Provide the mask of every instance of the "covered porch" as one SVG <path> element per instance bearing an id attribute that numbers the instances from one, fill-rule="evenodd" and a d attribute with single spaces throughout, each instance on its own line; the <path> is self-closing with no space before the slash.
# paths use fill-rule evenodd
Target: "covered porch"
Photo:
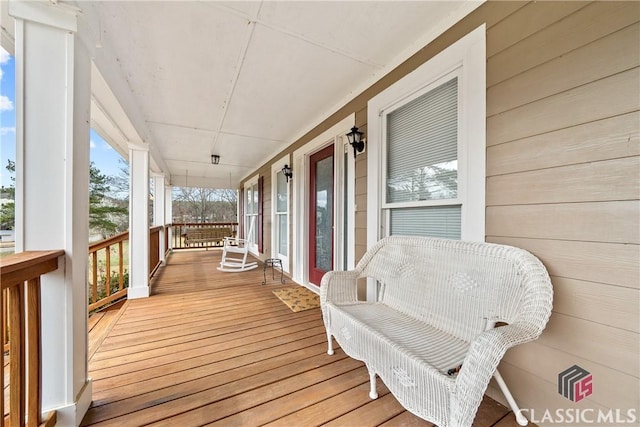
<path id="1" fill-rule="evenodd" d="M 220 250 L 175 251 L 152 280 L 152 292 L 150 298 L 127 301 L 107 330 L 96 331 L 96 350 L 89 359 L 89 375 L 93 380 L 93 402 L 81 425 L 240 425 L 433 426 L 405 410 L 379 381 L 379 398 L 373 401 L 368 397 L 369 377 L 364 364 L 348 357 L 339 349 L 333 357 L 326 354 L 326 336 L 319 308 L 294 313 L 271 292 L 275 289 L 293 285 L 288 278 L 284 285 L 268 276 L 264 286 L 262 268 L 242 273 L 225 274 L 216 270 L 220 257 Z M 480 427 L 517 425 L 514 415 L 505 407 L 486 396 L 473 425 Z"/>
<path id="2" fill-rule="evenodd" d="M 287 2 L 105 2 L 2 0 L 2 44 L 16 56 L 16 252 L 46 251 L 46 266 L 2 281 L 15 314 L 23 307 L 24 281 L 32 294 L 31 325 L 42 323 L 42 344 L 32 338 L 28 372 L 40 372 L 27 413 L 51 425 L 106 424 L 260 424 L 419 425 L 423 422 L 405 413 L 389 393 L 372 402 L 367 395 L 367 370 L 344 355 L 326 356 L 324 331 L 318 310 L 293 314 L 270 293 L 277 284 L 261 285 L 261 270 L 222 277 L 216 270 L 218 251 L 171 251 L 172 187 L 237 188 L 241 202 L 238 217 L 240 237 L 256 222 L 253 253 L 260 261 L 280 256 L 294 283 L 312 284 L 310 254 L 317 241 L 317 212 L 325 210 L 327 236 L 320 259 L 337 261 L 326 270 L 350 269 L 379 238 L 408 231 L 426 233 L 431 218 L 455 221 L 453 237 L 518 246 L 538 256 L 549 270 L 556 295 L 552 319 L 540 340 L 507 353 L 500 368 L 519 402 L 532 414 L 582 414 L 586 424 L 601 416 L 607 424 L 637 422 L 640 399 L 639 245 L 640 73 L 640 7 L 635 2 L 392 2 Z M 87 338 L 87 280 L 89 129 L 97 129 L 130 163 L 128 301 L 107 327 L 104 340 Z M 453 157 L 420 162 L 417 170 L 459 160 L 460 198 L 430 199 L 416 186 L 415 199 L 391 203 L 383 198 L 394 181 L 384 157 L 398 146 L 384 130 L 393 112 L 455 80 L 461 83 L 449 100 L 460 100 L 450 129 L 466 131 L 448 145 Z M 575 364 L 598 379 L 579 402 L 558 392 L 558 374 Z M 488 399 L 481 408 L 475 425 L 512 425 L 514 416 Z M 330 165 L 326 188 L 312 188 L 312 178 L 325 160 Z M 367 141 L 360 152 L 347 143 L 347 131 L 358 127 Z M 15 419 L 24 419 L 25 404 L 13 400 Z M 415 158 L 413 148 L 445 146 L 409 143 L 405 158 Z M 11 339 L 16 345 L 25 341 L 24 324 Z M 157 246 L 151 246 L 149 228 L 158 229 Z M 25 368 L 14 370 L 24 389 Z M 375 286 L 367 287 L 367 299 L 376 300 Z M 494 386 L 487 395 L 502 399 Z M 162 265 L 150 281 L 152 265 Z"/>

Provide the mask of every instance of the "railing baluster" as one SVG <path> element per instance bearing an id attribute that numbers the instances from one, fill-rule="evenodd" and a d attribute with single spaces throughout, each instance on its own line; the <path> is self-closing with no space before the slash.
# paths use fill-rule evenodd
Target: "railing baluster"
<path id="1" fill-rule="evenodd" d="M 27 416 L 27 425 L 30 427 L 38 427 L 40 420 L 40 412 L 41 392 L 40 388 L 41 380 L 41 369 L 40 365 L 41 355 L 41 322 L 40 276 L 27 281 L 27 357 L 28 387 Z"/>
<path id="2" fill-rule="evenodd" d="M 123 257 L 123 241 L 119 241 L 118 244 L 119 264 L 118 268 L 119 268 L 119 290 L 120 292 L 123 288 L 124 283 L 124 279 L 123 264 L 124 266 Z"/>
<path id="3" fill-rule="evenodd" d="M 25 416 L 25 402 L 24 398 L 25 384 L 25 363 L 24 344 L 25 340 L 24 314 L 24 282 L 18 285 L 12 286 L 8 289 L 9 317 L 11 325 L 9 333 L 10 355 L 10 422 L 11 426 L 19 426 L 23 424 Z"/>
<path id="4" fill-rule="evenodd" d="M 92 296 L 93 294 L 92 302 L 96 302 L 98 299 L 98 274 L 97 251 L 96 251 L 92 253 Z"/>
<path id="5" fill-rule="evenodd" d="M 105 248 L 106 253 L 105 254 L 106 271 L 105 274 L 105 296 L 110 296 L 111 292 L 110 288 L 111 276 L 111 245 L 110 245 Z"/>
<path id="6" fill-rule="evenodd" d="M 9 351 L 9 344 L 8 330 L 9 326 L 8 319 L 8 300 L 7 291 L 3 289 L 3 301 L 2 305 L 3 315 L 3 319 L 4 325 L 2 333 L 3 339 L 4 351 L 7 352 Z"/>

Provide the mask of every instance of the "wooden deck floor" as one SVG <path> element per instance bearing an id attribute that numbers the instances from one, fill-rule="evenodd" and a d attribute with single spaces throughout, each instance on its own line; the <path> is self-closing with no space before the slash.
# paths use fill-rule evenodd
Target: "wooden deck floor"
<path id="1" fill-rule="evenodd" d="M 146 299 L 128 301 L 108 329 L 106 338 L 97 341 L 88 367 L 93 381 L 93 403 L 83 421 L 83 425 L 111 425 L 124 426 L 151 425 L 184 427 L 200 425 L 249 426 L 255 425 L 292 426 L 330 425 L 335 426 L 428 426 L 432 425 L 405 411 L 379 380 L 379 398 L 371 401 L 368 396 L 368 374 L 362 363 L 348 357 L 339 349 L 333 357 L 326 354 L 326 337 L 319 308 L 293 313 L 270 291 L 293 283 L 280 284 L 277 280 L 262 286 L 262 269 L 241 273 L 220 273 L 215 269 L 221 254 L 217 251 L 182 251 L 174 253 L 153 281 L 153 296 Z M 517 425 L 508 409 L 486 397 L 474 423 L 479 427 L 509 427 Z"/>

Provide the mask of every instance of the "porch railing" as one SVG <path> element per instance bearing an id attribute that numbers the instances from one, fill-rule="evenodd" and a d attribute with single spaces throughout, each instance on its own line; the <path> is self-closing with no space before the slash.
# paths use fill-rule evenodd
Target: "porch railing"
<path id="1" fill-rule="evenodd" d="M 2 259 L 0 272 L 2 319 L 2 329 L 9 342 L 8 354 L 2 353 L 2 367 L 6 357 L 9 357 L 9 416 L 5 419 L 5 399 L 0 397 L 0 426 L 8 425 L 15 426 L 53 426 L 56 422 L 56 414 L 54 410 L 41 419 L 41 314 L 40 277 L 58 269 L 58 257 L 65 255 L 63 250 L 53 251 L 32 251 L 15 254 Z M 5 376 L 0 374 L 0 391 L 5 389 Z"/>
<path id="2" fill-rule="evenodd" d="M 149 266 L 150 278 L 156 272 L 160 265 L 160 231 L 163 230 L 163 226 L 157 226 L 150 229 L 149 242 Z"/>
<path id="3" fill-rule="evenodd" d="M 190 223 L 172 224 L 171 229 L 172 233 L 171 244 L 171 249 L 204 248 L 220 246 L 222 245 L 222 240 L 218 238 L 212 239 L 211 241 L 205 242 L 190 243 L 186 240 L 187 230 L 198 230 L 207 229 L 218 230 L 227 236 L 224 237 L 236 237 L 238 230 L 238 222 L 228 222 L 224 223 L 218 222 L 206 222 L 204 223 Z"/>
<path id="4" fill-rule="evenodd" d="M 127 291 L 129 279 L 129 274 L 125 267 L 128 261 L 129 232 L 124 232 L 95 243 L 89 246 L 89 301 L 88 308 L 90 312 L 101 308 L 127 295 Z M 150 278 L 154 275 L 161 263 L 160 248 L 161 230 L 165 229 L 165 248 L 167 248 L 169 226 L 156 226 L 149 229 L 149 266 Z"/>
<path id="5" fill-rule="evenodd" d="M 128 255 L 129 233 L 124 232 L 95 243 L 89 246 L 89 269 L 90 273 L 89 282 L 89 312 L 100 308 L 127 295 L 128 277 L 128 272 L 124 270 L 124 265 L 128 263 Z"/>

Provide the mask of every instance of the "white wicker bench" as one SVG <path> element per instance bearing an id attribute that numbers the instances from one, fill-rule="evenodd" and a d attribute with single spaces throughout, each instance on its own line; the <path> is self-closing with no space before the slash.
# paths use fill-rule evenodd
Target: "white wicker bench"
<path id="1" fill-rule="evenodd" d="M 548 321 L 552 306 L 552 287 L 546 270 L 539 260 L 526 251 L 508 246 L 416 237 L 393 236 L 382 240 L 368 251 L 353 271 L 326 273 L 321 282 L 321 306 L 329 343 L 329 354 L 333 354 L 332 335 L 348 356 L 365 362 L 371 378 L 371 397 L 376 399 L 375 376 L 379 376 L 402 405 L 412 413 L 441 427 L 471 426 L 490 379 L 494 374 L 522 426 L 527 424 L 496 369 L 506 350 L 515 345 L 537 339 Z M 378 302 L 366 302 L 357 300 L 356 280 L 361 277 L 375 278 L 378 282 Z"/>

